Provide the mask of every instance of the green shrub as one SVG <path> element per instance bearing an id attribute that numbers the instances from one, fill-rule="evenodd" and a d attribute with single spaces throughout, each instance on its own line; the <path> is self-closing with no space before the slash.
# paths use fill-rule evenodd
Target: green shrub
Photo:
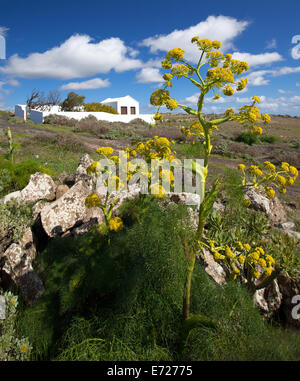
<path id="1" fill-rule="evenodd" d="M 10 292 L 4 292 L 2 296 L 4 297 L 5 303 L 5 319 L 0 319 L 0 361 L 29 360 L 32 347 L 29 343 L 28 339 L 24 337 L 20 338 L 16 331 L 15 323 L 16 323 L 18 301 L 18 297 L 14 295 Z"/>
<path id="2" fill-rule="evenodd" d="M 34 160 L 30 159 L 15 163 L 13 163 L 2 156 L 0 159 L 0 172 L 5 176 L 1 177 L 0 186 L 1 190 L 0 191 L 2 195 L 17 190 L 24 188 L 28 183 L 31 174 L 38 172 L 47 173 L 45 174 L 54 175 L 53 171 L 43 166 Z"/>
<path id="3" fill-rule="evenodd" d="M 89 112 L 105 112 L 113 114 L 118 114 L 118 113 L 113 107 L 99 103 L 95 102 L 91 102 L 93 103 L 83 103 L 84 111 Z"/>
<path id="4" fill-rule="evenodd" d="M 193 234 L 185 207 L 145 198 L 128 202 L 122 209 L 122 216 L 125 226 L 124 230 L 112 236 L 109 248 L 96 230 L 83 236 L 54 240 L 38 259 L 37 270 L 45 285 L 45 293 L 33 306 L 25 309 L 20 315 L 18 329 L 29 338 L 33 346 L 33 359 L 115 361 L 120 360 L 143 361 L 179 360 L 296 360 L 299 353 L 299 342 L 294 342 L 294 336 L 279 329 L 271 329 L 253 306 L 252 298 L 245 287 L 237 282 L 230 282 L 224 287 L 218 286 L 197 262 L 192 284 L 191 312 L 212 317 L 217 321 L 217 329 L 195 328 L 190 332 L 185 350 L 181 353 L 178 346 L 178 339 L 181 331 L 184 288 L 187 268 L 185 253 Z"/>
<path id="5" fill-rule="evenodd" d="M 278 138 L 274 136 L 270 135 L 261 135 L 259 138 L 260 141 L 264 143 L 268 143 L 271 144 L 279 140 L 278 139 Z"/>
<path id="6" fill-rule="evenodd" d="M 243 142 L 245 144 L 249 145 L 258 144 L 259 142 L 259 141 L 258 137 L 249 132 L 244 132 L 242 133 L 236 137 L 235 141 L 239 142 Z"/>
<path id="7" fill-rule="evenodd" d="M 9 231 L 11 234 L 13 241 L 17 242 L 21 239 L 27 228 L 31 225 L 32 221 L 32 211 L 31 207 L 26 204 L 20 204 L 13 200 L 6 203 L 5 205 L 0 201 L 0 207 L 1 211 L 0 216 L 0 236 L 1 238 L 6 236 Z"/>
<path id="8" fill-rule="evenodd" d="M 162 212 L 156 202 L 146 201 L 139 216 L 140 223 L 137 223 L 134 216 L 127 229 L 113 236 L 109 248 L 96 230 L 85 236 L 68 239 L 57 239 L 44 251 L 37 269 L 45 284 L 45 292 L 32 308 L 26 308 L 19 323 L 25 335 L 29 335 L 34 347 L 34 358 L 49 359 L 57 356 L 61 359 L 83 359 L 86 346 L 96 345 L 97 349 L 92 358 L 100 360 L 126 360 L 130 359 L 145 360 L 171 359 L 168 348 L 174 347 L 180 323 L 186 271 L 186 262 L 184 252 L 184 237 L 190 236 L 187 213 L 184 207 L 171 210 L 167 213 Z M 78 326 L 87 320 L 93 330 L 86 332 Z M 74 357 L 74 353 L 69 351 L 74 345 L 79 345 L 80 352 Z M 83 341 L 92 338 L 100 338 L 106 342 L 86 341 L 85 345 L 80 345 Z M 182 221 L 182 225 L 177 223 L 178 219 Z"/>

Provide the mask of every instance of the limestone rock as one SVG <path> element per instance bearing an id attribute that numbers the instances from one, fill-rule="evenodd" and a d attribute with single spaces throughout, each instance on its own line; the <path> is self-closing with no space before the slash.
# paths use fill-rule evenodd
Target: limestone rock
<path id="1" fill-rule="evenodd" d="M 54 237 L 63 233 L 75 226 L 83 223 L 88 210 L 85 205 L 85 200 L 92 190 L 91 184 L 87 181 L 83 180 L 79 180 L 75 185 L 66 192 L 63 196 L 46 207 L 41 210 L 41 222 L 45 231 L 49 237 Z"/>
<path id="2" fill-rule="evenodd" d="M 10 193 L 3 197 L 2 200 L 3 203 L 8 203 L 6 202 L 14 200 L 20 202 L 21 200 L 21 191 L 17 191 Z"/>
<path id="3" fill-rule="evenodd" d="M 33 218 L 36 219 L 37 215 L 38 216 L 42 209 L 48 205 L 49 205 L 49 202 L 48 202 L 44 200 L 41 200 L 39 201 L 35 204 L 34 205 L 32 209 Z"/>
<path id="4" fill-rule="evenodd" d="M 55 193 L 56 187 L 54 182 L 50 176 L 46 174 L 40 173 L 39 172 L 30 176 L 29 184 L 21 191 L 21 198 L 23 202 L 30 203 L 34 203 L 40 200 L 55 200 Z"/>
<path id="5" fill-rule="evenodd" d="M 204 266 L 206 273 L 217 283 L 221 285 L 226 283 L 226 274 L 222 266 L 215 261 L 213 256 L 209 251 L 204 248 L 203 249 L 203 255 L 200 256 L 199 259 L 202 263 Z"/>
<path id="6" fill-rule="evenodd" d="M 265 194 L 261 191 L 253 188 L 254 187 L 250 187 L 245 189 L 245 198 L 251 201 L 250 207 L 255 210 L 260 211 L 266 214 L 272 224 L 277 225 L 287 221 L 287 217 L 286 212 L 279 200 L 276 196 L 272 199 L 268 199 Z"/>
<path id="7" fill-rule="evenodd" d="M 168 194 L 167 192 L 167 197 L 172 201 L 176 202 L 177 203 L 182 203 L 187 205 L 196 206 L 197 209 L 199 209 L 201 200 L 200 195 L 198 194 L 183 192 L 179 193 L 175 193 L 169 192 Z"/>
<path id="8" fill-rule="evenodd" d="M 75 183 L 81 180 L 81 179 L 85 179 L 88 176 L 86 170 L 90 164 L 92 164 L 93 161 L 88 154 L 84 154 L 80 159 L 78 167 L 76 170 L 74 178 Z"/>
<path id="9" fill-rule="evenodd" d="M 69 187 L 68 186 L 64 184 L 61 184 L 57 186 L 56 191 L 56 200 L 57 200 L 65 194 L 69 189 Z"/>
<path id="10" fill-rule="evenodd" d="M 277 279 L 280 291 L 282 294 L 282 298 L 281 311 L 287 324 L 290 326 L 300 329 L 300 318 L 296 319 L 294 317 L 293 310 L 297 305 L 293 303 L 293 299 L 296 295 L 300 295 L 300 270 L 294 280 L 283 274 L 280 274 Z"/>
<path id="11" fill-rule="evenodd" d="M 11 281 L 17 285 L 20 289 L 26 303 L 30 304 L 40 296 L 44 290 L 43 283 L 34 271 L 32 267 L 32 259 L 29 251 L 24 251 L 20 245 L 13 243 L 5 252 L 2 256 L 4 261 L 4 266 L 3 264 L 2 270 Z"/>
<path id="12" fill-rule="evenodd" d="M 282 223 L 278 226 L 284 230 L 291 230 L 295 227 L 295 223 L 293 222 L 286 222 Z"/>
<path id="13" fill-rule="evenodd" d="M 282 300 L 282 294 L 281 294 L 277 280 L 274 280 L 270 285 L 265 288 L 257 290 L 254 294 L 253 299 L 254 305 L 260 309 L 263 312 L 266 317 L 270 317 L 271 316 L 273 312 L 278 310 L 281 304 Z"/>
<path id="14" fill-rule="evenodd" d="M 285 230 L 285 234 L 286 232 L 290 237 L 295 238 L 298 240 L 300 240 L 300 232 L 298 232 L 291 230 Z"/>

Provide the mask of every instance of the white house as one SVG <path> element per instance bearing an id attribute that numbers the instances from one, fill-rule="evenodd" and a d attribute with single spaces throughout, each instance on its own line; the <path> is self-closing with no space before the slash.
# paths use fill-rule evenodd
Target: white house
<path id="1" fill-rule="evenodd" d="M 112 107 L 121 115 L 139 115 L 139 102 L 132 98 L 131 96 L 127 95 L 127 96 L 116 98 L 108 98 L 103 101 L 101 101 L 101 104 L 107 105 Z"/>

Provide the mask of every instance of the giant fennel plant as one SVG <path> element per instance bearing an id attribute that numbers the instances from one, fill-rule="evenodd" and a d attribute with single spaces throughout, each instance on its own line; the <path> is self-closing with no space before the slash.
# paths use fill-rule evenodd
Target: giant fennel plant
<path id="1" fill-rule="evenodd" d="M 158 107 L 155 117 L 156 122 L 163 118 L 159 111 L 162 106 L 166 106 L 170 111 L 179 107 L 189 114 L 197 117 L 196 121 L 191 124 L 189 128 L 182 127 L 181 131 L 187 137 L 192 137 L 192 144 L 199 140 L 204 144 L 204 185 L 207 175 L 212 147 L 211 136 L 223 123 L 230 121 L 237 121 L 248 131 L 255 135 L 260 135 L 263 131 L 261 125 L 270 123 L 271 117 L 267 114 L 261 114 L 257 106 L 260 102 L 259 96 L 253 96 L 251 104 L 241 106 L 236 114 L 232 108 L 226 109 L 224 117 L 210 120 L 202 113 L 206 95 L 214 93 L 213 99 L 218 100 L 222 93 L 226 96 L 231 96 L 237 91 L 242 91 L 246 87 L 248 80 L 243 75 L 249 68 L 249 63 L 233 59 L 231 54 L 224 54 L 218 50 L 222 47 L 220 42 L 196 37 L 192 38 L 191 42 L 197 46 L 200 52 L 200 57 L 196 66 L 189 63 L 184 57 L 184 50 L 177 48 L 170 50 L 162 62 L 162 67 L 168 71 L 163 76 L 164 84 L 161 89 L 154 91 L 150 99 L 151 104 Z M 213 242 L 205 243 L 203 239 L 203 231 L 206 219 L 217 196 L 220 184 L 217 178 L 211 189 L 204 198 L 200 206 L 197 236 L 197 241 L 200 249 L 205 245 L 214 255 L 215 260 L 220 261 L 229 272 L 231 277 L 235 279 L 240 275 L 246 275 L 248 286 L 252 291 L 265 286 L 275 278 L 280 270 L 276 266 L 274 259 L 259 247 L 253 248 L 247 243 L 237 242 L 234 248 Z M 277 189 L 281 193 L 286 193 L 286 185 L 292 185 L 298 176 L 298 170 L 287 163 L 282 163 L 279 169 L 267 160 L 263 166 L 252 165 L 247 168 L 243 163 L 238 166 L 242 176 L 240 187 L 252 187 L 263 190 L 268 198 L 273 198 Z M 190 81 L 200 90 L 196 110 L 184 105 L 171 98 L 168 88 L 172 86 L 172 80 L 182 77 Z M 184 306 L 184 315 L 187 320 L 190 316 L 190 305 L 191 281 L 197 252 L 193 251 L 189 254 L 190 262 Z M 204 66 L 210 66 L 205 75 Z M 193 168 L 197 171 L 197 167 Z"/>
<path id="2" fill-rule="evenodd" d="M 198 140 L 204 147 L 204 162 L 203 167 L 193 165 L 192 170 L 203 177 L 204 190 L 209 167 L 209 160 L 212 149 L 212 134 L 224 123 L 230 121 L 238 121 L 246 130 L 254 135 L 263 134 L 262 125 L 268 124 L 272 118 L 267 114 L 261 114 L 258 107 L 261 99 L 257 96 L 252 96 L 252 102 L 239 108 L 237 113 L 231 107 L 225 111 L 224 116 L 210 121 L 203 112 L 206 95 L 214 93 L 213 100 L 219 99 L 222 93 L 226 96 L 231 96 L 237 91 L 242 91 L 246 87 L 248 80 L 243 74 L 250 69 L 248 63 L 233 59 L 231 54 L 224 54 L 219 51 L 222 44 L 218 41 L 214 41 L 193 37 L 191 42 L 196 45 L 200 52 L 199 62 L 194 66 L 184 58 L 184 50 L 179 48 L 171 49 L 162 62 L 162 68 L 167 71 L 163 74 L 164 84 L 161 88 L 153 92 L 150 98 L 150 103 L 158 108 L 154 118 L 157 124 L 163 119 L 159 109 L 165 105 L 169 110 L 181 109 L 197 118 L 188 128 L 182 127 L 181 132 L 195 144 Z M 234 248 L 220 242 L 206 241 L 203 235 L 205 223 L 215 201 L 221 184 L 217 178 L 211 188 L 203 197 L 199 210 L 197 232 L 195 238 L 187 247 L 186 252 L 189 264 L 187 274 L 185 294 L 183 305 L 183 326 L 180 344 L 184 345 L 191 329 L 200 324 L 214 327 L 215 323 L 208 318 L 198 315 L 191 315 L 190 308 L 192 276 L 195 268 L 196 256 L 206 247 L 214 256 L 215 260 L 221 263 L 223 267 L 232 279 L 243 276 L 252 292 L 267 285 L 278 275 L 281 270 L 272 256 L 267 253 L 260 247 L 252 247 L 246 242 L 237 242 Z M 271 199 L 275 196 L 275 192 L 285 193 L 287 185 L 293 185 L 298 175 L 297 168 L 284 162 L 279 168 L 267 161 L 262 166 L 250 165 L 247 169 L 244 164 L 239 164 L 238 169 L 241 174 L 241 181 L 238 186 L 242 188 L 251 187 L 264 191 L 267 197 Z M 132 142 L 131 147 L 127 147 L 127 159 L 134 159 L 137 155 L 143 157 L 148 164 L 153 159 L 166 159 L 172 162 L 176 157 L 176 152 L 172 148 L 172 143 L 166 138 L 156 136 L 146 142 Z M 198 88 L 199 94 L 196 109 L 186 106 L 171 98 L 169 89 L 173 86 L 172 80 L 185 78 Z M 111 218 L 111 206 L 107 209 L 107 203 L 101 204 L 95 193 L 87 199 L 87 205 L 92 206 L 98 205 L 103 209 L 107 227 L 114 231 L 115 221 L 122 227 L 122 222 Z M 161 198 L 165 193 L 162 184 L 157 183 L 154 195 Z M 174 177 L 171 171 L 164 173 L 160 170 L 160 181 L 163 176 L 168 177 L 172 188 Z M 127 180 L 131 177 L 136 169 L 129 160 L 127 168 L 128 172 Z M 89 170 L 95 173 L 97 169 L 97 163 L 93 163 Z M 112 160 L 112 149 L 105 148 Z M 100 147 L 99 152 L 103 153 L 105 149 Z M 149 184 L 152 175 L 148 172 Z"/>

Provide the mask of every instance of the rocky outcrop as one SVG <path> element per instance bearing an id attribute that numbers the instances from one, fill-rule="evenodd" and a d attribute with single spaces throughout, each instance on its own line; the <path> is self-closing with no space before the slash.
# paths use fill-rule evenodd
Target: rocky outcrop
<path id="1" fill-rule="evenodd" d="M 69 187 L 68 186 L 64 184 L 61 184 L 57 186 L 56 191 L 56 198 L 55 196 L 56 200 L 57 200 L 63 196 L 69 189 Z"/>
<path id="2" fill-rule="evenodd" d="M 278 310 L 281 305 L 282 301 L 282 295 L 279 288 L 277 280 L 274 280 L 268 287 L 257 290 L 254 294 L 253 299 L 254 305 L 260 309 L 263 313 L 265 317 L 271 317 L 274 312 Z"/>
<path id="3" fill-rule="evenodd" d="M 272 224 L 279 225 L 287 221 L 287 216 L 286 212 L 284 208 L 276 196 L 272 199 L 268 199 L 265 194 L 261 191 L 253 188 L 254 187 L 250 187 L 245 189 L 245 198 L 251 202 L 250 207 L 251 208 L 257 211 L 260 211 L 266 214 Z"/>
<path id="4" fill-rule="evenodd" d="M 277 279 L 278 283 L 279 289 L 282 295 L 282 303 L 280 307 L 280 311 L 283 319 L 287 325 L 300 329 L 300 318 L 299 313 L 300 309 L 296 306 L 294 299 L 298 294 L 300 299 L 300 270 L 297 276 L 293 279 L 290 278 L 283 274 L 279 275 Z M 298 311 L 298 318 L 296 318 L 296 308 Z M 299 300 L 295 302 L 299 304 Z"/>
<path id="5" fill-rule="evenodd" d="M 92 189 L 88 180 L 80 180 L 61 197 L 57 200 L 43 208 L 41 212 L 41 222 L 45 231 L 49 237 L 54 237 L 60 235 L 75 226 L 84 222 L 87 211 L 85 204 L 86 197 L 91 193 Z"/>
<path id="6" fill-rule="evenodd" d="M 21 191 L 17 191 L 9 194 L 4 197 L 2 201 L 5 203 L 13 199 L 19 202 L 33 204 L 40 200 L 54 200 L 55 198 L 56 185 L 52 179 L 49 175 L 38 172 L 30 176 L 29 182 L 27 186 L 23 189 Z"/>
<path id="7" fill-rule="evenodd" d="M 32 267 L 32 250 L 23 249 L 19 244 L 13 243 L 5 252 L 1 257 L 1 261 L 5 263 L 2 267 L 3 276 L 13 282 L 16 286 L 20 288 L 21 292 L 26 303 L 31 304 L 35 300 L 42 294 L 44 290 L 43 283 L 34 271 Z M 24 242 L 28 240 L 25 238 Z"/>
<path id="8" fill-rule="evenodd" d="M 203 265 L 206 272 L 215 282 L 221 285 L 225 284 L 226 282 L 226 274 L 222 266 L 215 261 L 213 255 L 207 250 L 203 247 L 203 254 L 199 255 L 198 259 L 202 265 Z"/>

